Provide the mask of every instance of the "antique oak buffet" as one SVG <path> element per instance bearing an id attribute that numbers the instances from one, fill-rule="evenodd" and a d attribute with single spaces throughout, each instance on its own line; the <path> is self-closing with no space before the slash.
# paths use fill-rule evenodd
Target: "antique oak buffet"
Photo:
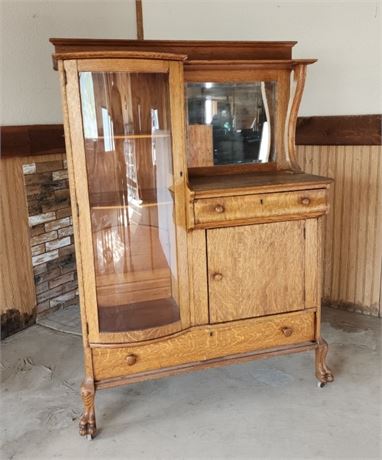
<path id="1" fill-rule="evenodd" d="M 80 434 L 93 437 L 96 432 L 94 401 L 96 389 L 107 388 L 188 371 L 309 350 L 316 351 L 316 376 L 321 386 L 334 379 L 326 364 L 327 344 L 320 334 L 321 260 L 321 220 L 328 211 L 328 189 L 331 179 L 305 174 L 296 163 L 295 136 L 297 114 L 302 95 L 307 66 L 316 60 L 294 60 L 291 55 L 294 42 L 229 42 L 51 39 L 55 46 L 54 65 L 60 73 L 80 294 L 85 366 L 85 379 L 81 388 L 84 410 L 80 423 Z"/>

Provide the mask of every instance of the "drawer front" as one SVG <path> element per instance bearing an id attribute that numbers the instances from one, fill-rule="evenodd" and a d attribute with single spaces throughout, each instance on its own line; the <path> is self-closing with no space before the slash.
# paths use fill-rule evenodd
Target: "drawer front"
<path id="1" fill-rule="evenodd" d="M 317 216 L 327 212 L 327 189 L 301 191 L 237 196 L 211 198 L 195 200 L 194 205 L 194 212 L 195 226 L 209 227 L 215 224 L 230 223 L 236 223 L 240 221 L 262 221 L 282 220 L 285 218 L 301 218 L 309 216 Z"/>
<path id="2" fill-rule="evenodd" d="M 234 322 L 229 325 L 221 325 L 198 327 L 170 338 L 145 345 L 130 346 L 115 348 L 93 348 L 92 352 L 95 377 L 96 381 L 118 377 L 126 376 L 153 370 L 167 368 L 188 363 L 198 362 L 221 357 L 304 342 L 314 340 L 315 314 L 312 310 L 308 312 L 299 312 Z"/>

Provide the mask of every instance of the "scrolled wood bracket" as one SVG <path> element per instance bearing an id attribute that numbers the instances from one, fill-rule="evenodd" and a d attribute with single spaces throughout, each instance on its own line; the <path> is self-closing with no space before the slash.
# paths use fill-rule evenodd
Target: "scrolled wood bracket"
<path id="1" fill-rule="evenodd" d="M 290 93 L 290 97 L 284 133 L 284 146 L 287 166 L 295 171 L 301 171 L 301 169 L 297 162 L 296 155 L 296 144 L 295 146 L 296 129 L 298 113 L 302 97 L 305 84 L 307 65 L 305 64 L 298 64 L 294 66 L 292 75 L 293 75 L 292 85 Z"/>

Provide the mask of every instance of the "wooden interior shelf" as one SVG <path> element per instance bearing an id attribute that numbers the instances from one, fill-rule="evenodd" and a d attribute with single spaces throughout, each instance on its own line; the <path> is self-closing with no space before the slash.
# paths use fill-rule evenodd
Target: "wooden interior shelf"
<path id="1" fill-rule="evenodd" d="M 92 210 L 109 209 L 114 209 L 135 208 L 133 209 L 152 207 L 173 205 L 172 200 L 158 201 L 157 196 L 154 190 L 145 190 L 143 194 L 144 198 L 143 200 L 132 199 L 126 203 L 123 203 L 124 197 L 122 192 L 112 192 L 94 193 L 90 194 L 89 199 Z M 168 191 L 172 191 L 169 187 Z"/>
<path id="2" fill-rule="evenodd" d="M 96 141 L 102 139 L 109 139 L 111 138 L 119 140 L 124 140 L 133 139 L 131 140 L 139 139 L 162 138 L 166 138 L 170 137 L 170 133 L 159 133 L 157 134 L 136 134 L 120 135 L 106 136 L 108 137 L 103 136 L 99 136 L 95 138 L 86 138 L 87 141 L 91 140 L 92 141 Z"/>
<path id="3" fill-rule="evenodd" d="M 127 209 L 131 208 L 129 209 L 144 208 L 152 208 L 160 206 L 172 206 L 174 202 L 170 201 L 165 201 L 167 202 L 145 202 L 139 203 L 139 205 L 134 204 L 134 205 L 113 204 L 105 205 L 97 205 L 91 206 L 91 210 L 95 211 L 100 210 L 110 210 Z"/>
<path id="4" fill-rule="evenodd" d="M 154 300 L 127 304 L 118 306 L 106 306 L 100 305 L 98 306 L 100 328 L 106 332 L 121 332 L 143 330 L 151 328 L 159 327 L 173 323 L 180 320 L 179 308 L 173 298 Z"/>

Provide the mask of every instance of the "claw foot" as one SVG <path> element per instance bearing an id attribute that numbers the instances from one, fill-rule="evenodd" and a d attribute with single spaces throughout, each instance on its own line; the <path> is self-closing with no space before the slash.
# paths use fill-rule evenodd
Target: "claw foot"
<path id="1" fill-rule="evenodd" d="M 326 364 L 326 358 L 328 351 L 328 343 L 322 338 L 317 339 L 316 358 L 316 377 L 319 381 L 319 386 L 322 387 L 329 383 L 334 381 L 334 377 L 331 371 Z"/>
<path id="2" fill-rule="evenodd" d="M 85 381 L 81 387 L 81 396 L 83 401 L 84 407 L 84 412 L 80 419 L 79 426 L 79 432 L 81 436 L 85 436 L 91 439 L 96 436 L 96 428 L 95 411 L 94 404 L 95 392 L 94 385 L 92 381 Z"/>
<path id="3" fill-rule="evenodd" d="M 95 437 L 96 433 L 96 427 L 95 416 L 90 419 L 89 419 L 84 415 L 83 415 L 80 420 L 79 425 L 79 432 L 81 436 L 84 436 L 92 438 L 91 439 Z"/>

